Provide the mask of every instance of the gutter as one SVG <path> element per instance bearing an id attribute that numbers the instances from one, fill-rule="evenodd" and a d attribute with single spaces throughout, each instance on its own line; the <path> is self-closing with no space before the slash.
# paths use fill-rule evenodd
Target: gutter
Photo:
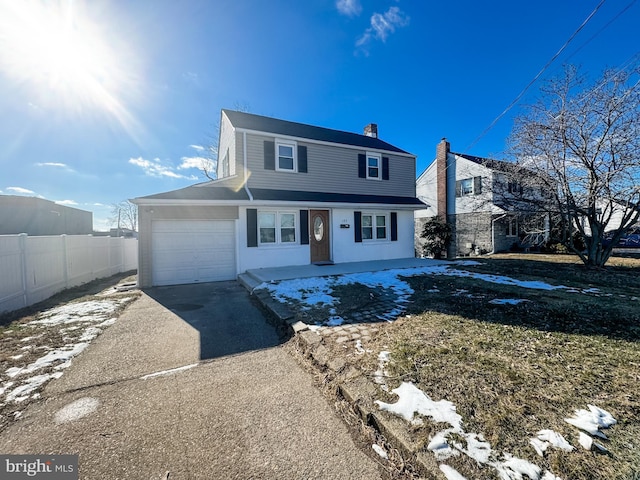
<path id="1" fill-rule="evenodd" d="M 495 218 L 496 219 L 492 219 L 491 229 L 492 237 L 491 235 L 492 243 L 492 250 L 489 254 L 495 254 L 495 222 L 509 215 L 505 213 L 500 216 Z"/>
<path id="2" fill-rule="evenodd" d="M 247 146 L 247 132 L 243 130 L 243 151 L 244 173 L 244 180 L 243 185 L 248 197 L 251 202 L 254 200 L 251 192 L 248 186 L 248 169 Z"/>

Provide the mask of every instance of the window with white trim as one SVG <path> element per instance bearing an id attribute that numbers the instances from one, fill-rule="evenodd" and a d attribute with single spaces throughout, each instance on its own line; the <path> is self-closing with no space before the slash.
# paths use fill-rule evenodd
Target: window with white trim
<path id="1" fill-rule="evenodd" d="M 388 236 L 388 224 L 387 215 L 383 214 L 378 214 L 362 213 L 362 223 L 361 227 L 362 231 L 362 241 L 375 240 L 387 240 Z"/>
<path id="2" fill-rule="evenodd" d="M 287 171 L 294 172 L 297 170 L 296 165 L 296 144 L 291 142 L 277 141 L 275 146 L 276 152 L 276 169 L 282 171 Z"/>
<path id="3" fill-rule="evenodd" d="M 469 179 L 465 179 L 461 180 L 460 185 L 460 190 L 461 196 L 464 196 L 473 195 L 473 178 L 467 178 Z"/>
<path id="4" fill-rule="evenodd" d="M 288 244 L 296 243 L 296 212 L 266 212 L 258 212 L 258 236 L 260 245 L 265 245 Z"/>
<path id="5" fill-rule="evenodd" d="M 382 166 L 382 162 L 381 155 L 373 153 L 367 153 L 366 158 L 366 178 L 369 179 L 381 180 L 382 176 L 381 172 Z"/>

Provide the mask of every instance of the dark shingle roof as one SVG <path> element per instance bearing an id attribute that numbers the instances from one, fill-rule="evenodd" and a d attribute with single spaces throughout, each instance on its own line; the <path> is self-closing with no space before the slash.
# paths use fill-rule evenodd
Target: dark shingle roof
<path id="1" fill-rule="evenodd" d="M 407 152 L 379 139 L 363 135 L 293 122 L 252 114 L 232 110 L 222 109 L 234 127 L 296 137 L 341 144 L 358 146 L 358 147 L 382 150 L 399 153 L 407 154 Z"/>
<path id="2" fill-rule="evenodd" d="M 457 153 L 451 152 L 453 154 L 464 158 L 473 162 L 481 165 L 493 170 L 505 172 L 512 172 L 516 166 L 516 164 L 510 162 L 479 157 L 466 154 Z"/>
<path id="3" fill-rule="evenodd" d="M 423 203 L 415 197 L 406 197 L 356 194 L 348 194 L 316 192 L 263 189 L 250 189 L 255 201 L 279 201 L 302 202 L 340 203 L 369 204 L 410 205 L 424 207 Z M 238 190 L 219 186 L 200 186 L 196 185 L 180 189 L 138 198 L 142 200 L 192 200 L 249 201 L 246 191 L 242 188 Z"/>

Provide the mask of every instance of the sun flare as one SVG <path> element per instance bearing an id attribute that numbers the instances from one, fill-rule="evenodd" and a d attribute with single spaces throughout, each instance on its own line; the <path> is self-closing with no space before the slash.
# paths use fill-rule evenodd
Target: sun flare
<path id="1" fill-rule="evenodd" d="M 42 0 L 0 0 L 0 72 L 13 80 L 17 86 L 31 86 L 36 104 L 49 108 L 62 107 L 77 111 L 92 108 L 99 108 L 108 112 L 125 125 L 132 121 L 120 98 L 132 76 L 122 63 L 123 54 L 117 56 L 108 36 L 107 26 L 97 22 L 88 15 L 85 3 L 71 0 L 46 1 Z"/>

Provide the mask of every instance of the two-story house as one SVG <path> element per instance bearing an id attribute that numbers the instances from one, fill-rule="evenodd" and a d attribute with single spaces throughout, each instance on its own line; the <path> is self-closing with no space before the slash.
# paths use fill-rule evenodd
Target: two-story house
<path id="1" fill-rule="evenodd" d="M 514 175 L 514 165 L 506 162 L 451 152 L 449 143 L 443 138 L 436 148 L 436 158 L 418 178 L 416 184 L 416 195 L 429 207 L 416 211 L 416 232 L 418 236 L 425 221 L 435 216 L 445 219 L 452 227 L 453 238 L 448 253 L 448 257 L 504 251 L 516 247 L 528 248 L 542 243 L 548 239 L 549 226 L 548 217 L 531 211 L 530 203 L 522 200 L 542 197 L 541 189 L 534 190 L 518 181 L 519 175 Z M 416 238 L 416 250 L 421 251 L 420 239 Z"/>
<path id="2" fill-rule="evenodd" d="M 369 124 L 362 135 L 229 110 L 221 110 L 217 171 L 218 179 L 176 190 L 134 199 L 139 211 L 139 286 L 179 284 L 233 279 L 248 269 L 414 257 L 414 210 L 425 207 L 415 196 L 416 157 L 379 139 L 376 124 Z"/>

